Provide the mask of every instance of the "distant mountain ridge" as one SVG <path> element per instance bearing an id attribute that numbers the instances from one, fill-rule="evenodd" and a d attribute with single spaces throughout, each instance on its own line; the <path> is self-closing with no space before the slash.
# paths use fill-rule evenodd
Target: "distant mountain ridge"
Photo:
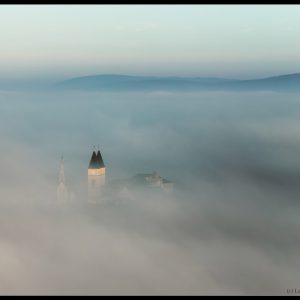
<path id="1" fill-rule="evenodd" d="M 148 76 L 136 76 L 113 74 L 94 75 L 74 78 L 59 82 L 55 86 L 56 88 L 63 89 L 95 90 L 114 91 L 198 91 L 207 91 L 211 90 L 218 91 L 224 91 L 228 90 L 237 91 L 300 91 L 300 73 L 281 75 L 259 79 L 243 80 L 209 77 L 180 77 L 172 76 L 168 77 Z"/>

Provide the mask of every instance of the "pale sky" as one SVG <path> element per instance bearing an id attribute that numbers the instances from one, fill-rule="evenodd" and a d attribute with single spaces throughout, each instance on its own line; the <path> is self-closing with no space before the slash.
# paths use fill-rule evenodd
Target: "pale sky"
<path id="1" fill-rule="evenodd" d="M 112 73 L 136 75 L 215 76 L 237 78 L 250 78 L 300 72 L 300 5 L 294 5 L 1 5 L 0 10 L 0 77 L 22 77 L 57 76 L 63 78 L 95 74 Z"/>

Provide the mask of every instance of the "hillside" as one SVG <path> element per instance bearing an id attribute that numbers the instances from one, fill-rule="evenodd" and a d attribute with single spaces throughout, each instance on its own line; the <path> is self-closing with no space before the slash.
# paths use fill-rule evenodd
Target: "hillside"
<path id="1" fill-rule="evenodd" d="M 262 91 L 300 91 L 300 73 L 283 75 L 259 79 L 245 80 L 241 80 L 207 77 L 166 77 L 144 76 L 112 75 L 105 75 L 107 74 L 73 78 L 57 83 L 54 87 L 61 89 L 100 90 L 113 91 L 140 91 L 144 90 L 149 91 L 186 91 L 209 90 L 228 90 L 249 91 L 253 90 Z"/>

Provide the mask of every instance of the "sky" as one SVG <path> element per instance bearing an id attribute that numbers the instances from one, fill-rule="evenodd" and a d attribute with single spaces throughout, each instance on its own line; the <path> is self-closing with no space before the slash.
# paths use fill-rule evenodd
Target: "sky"
<path id="1" fill-rule="evenodd" d="M 110 73 L 137 75 L 213 76 L 246 79 L 298 72 L 300 68 L 300 7 L 296 5 L 2 5 L 0 11 L 0 35 L 1 41 L 0 70 L 0 78 L 36 78 L 49 77 L 62 79 L 84 75 Z"/>

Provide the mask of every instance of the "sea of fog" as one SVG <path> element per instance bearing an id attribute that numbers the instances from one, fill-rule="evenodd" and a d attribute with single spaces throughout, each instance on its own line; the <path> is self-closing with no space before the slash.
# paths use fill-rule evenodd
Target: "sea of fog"
<path id="1" fill-rule="evenodd" d="M 300 289 L 300 95 L 295 93 L 252 92 L 246 93 L 231 92 L 175 93 L 160 92 L 146 93 L 118 93 L 55 91 L 3 91 L 0 95 L 0 294 L 70 294 L 177 295 L 181 294 L 284 295 L 292 289 Z M 106 167 L 107 181 L 130 178 L 136 174 L 158 172 L 161 176 L 174 182 L 174 192 L 169 195 L 145 192 L 128 204 L 91 208 L 84 205 L 87 185 L 87 169 L 93 148 L 99 145 Z M 57 206 L 56 193 L 60 160 L 63 154 L 66 181 L 78 205 Z"/>

